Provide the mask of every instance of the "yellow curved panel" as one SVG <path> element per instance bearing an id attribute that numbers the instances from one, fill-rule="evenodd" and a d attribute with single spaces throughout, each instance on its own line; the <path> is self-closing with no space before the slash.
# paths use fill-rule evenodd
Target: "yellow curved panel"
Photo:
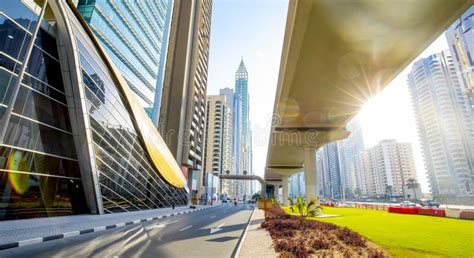
<path id="1" fill-rule="evenodd" d="M 126 105 L 131 113 L 131 118 L 138 135 L 141 139 L 141 145 L 148 154 L 151 159 L 152 166 L 162 177 L 165 181 L 177 188 L 184 188 L 187 181 L 182 173 L 182 172 L 175 159 L 169 150 L 166 144 L 149 118 L 146 114 L 143 107 L 139 103 L 134 95 L 131 91 L 127 83 L 122 77 L 120 73 L 115 67 L 113 63 L 100 45 L 71 0 L 66 0 L 69 6 L 95 46 L 99 54 L 110 70 L 110 74 L 114 77 L 116 85 L 125 98 Z"/>
<path id="2" fill-rule="evenodd" d="M 143 108 L 137 101 L 126 83 L 122 81 L 121 86 L 125 96 L 124 96 L 129 103 L 133 113 L 132 115 L 135 119 L 137 129 L 141 135 L 147 151 L 155 167 L 166 181 L 175 187 L 182 188 L 186 186 L 186 180 L 173 156 L 169 150 L 166 144 L 149 118 L 146 114 Z"/>

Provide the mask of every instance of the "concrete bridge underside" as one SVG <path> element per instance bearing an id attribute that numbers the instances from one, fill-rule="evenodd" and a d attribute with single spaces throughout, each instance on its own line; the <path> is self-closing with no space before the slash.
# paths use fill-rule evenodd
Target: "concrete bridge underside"
<path id="1" fill-rule="evenodd" d="M 366 101 L 380 91 L 441 34 L 472 4 L 471 0 L 378 1 L 368 0 L 345 1 L 321 0 L 290 0 L 274 109 L 274 116 L 268 149 L 265 174 L 265 180 L 272 183 L 281 182 L 283 187 L 284 201 L 288 195 L 288 176 L 297 172 L 305 171 L 306 197 L 311 198 L 317 196 L 316 149 L 327 143 L 345 138 L 351 133 L 345 130 L 346 124 L 361 108 Z"/>

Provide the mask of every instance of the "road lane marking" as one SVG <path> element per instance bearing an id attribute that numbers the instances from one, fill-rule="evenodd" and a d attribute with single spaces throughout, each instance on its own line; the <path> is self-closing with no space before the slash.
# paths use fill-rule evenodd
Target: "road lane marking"
<path id="1" fill-rule="evenodd" d="M 214 228 L 211 228 L 210 230 L 210 234 L 214 234 L 213 233 L 223 230 L 222 229 L 221 227 L 226 223 L 221 223 L 218 227 Z"/>
<path id="2" fill-rule="evenodd" d="M 148 230 L 160 228 L 163 228 L 167 225 L 163 224 L 156 224 L 148 226 L 145 228 Z"/>
<path id="3" fill-rule="evenodd" d="M 139 228 L 141 226 L 136 226 L 128 230 L 123 233 L 125 235 L 131 232 L 132 231 L 133 231 Z"/>
<path id="4" fill-rule="evenodd" d="M 125 240 L 124 245 L 125 245 L 131 240 L 136 237 L 136 236 L 142 232 L 143 232 L 144 228 L 142 227 L 141 229 L 134 234 L 130 236 L 130 237 Z"/>
<path id="5" fill-rule="evenodd" d="M 189 226 L 184 228 L 183 228 L 179 230 L 180 232 L 183 231 L 192 227 L 192 225 Z"/>
<path id="6" fill-rule="evenodd" d="M 217 216 L 212 216 L 210 217 L 211 219 L 216 217 Z"/>

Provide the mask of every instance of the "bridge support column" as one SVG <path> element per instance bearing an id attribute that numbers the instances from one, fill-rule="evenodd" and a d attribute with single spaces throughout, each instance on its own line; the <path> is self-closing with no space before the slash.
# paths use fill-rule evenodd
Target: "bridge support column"
<path id="1" fill-rule="evenodd" d="M 304 148 L 304 166 L 305 186 L 306 200 L 307 202 L 313 198 L 314 198 L 318 197 L 319 193 L 317 178 L 316 149 L 317 148 L 313 148 L 307 147 L 309 148 Z"/>
<path id="2" fill-rule="evenodd" d="M 283 175 L 282 178 L 282 195 L 283 193 L 282 200 L 283 205 L 289 205 L 288 199 L 289 195 L 289 176 L 287 175 Z"/>

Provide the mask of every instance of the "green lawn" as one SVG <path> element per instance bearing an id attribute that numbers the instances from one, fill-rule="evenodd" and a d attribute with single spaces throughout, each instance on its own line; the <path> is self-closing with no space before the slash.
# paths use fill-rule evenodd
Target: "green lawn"
<path id="1" fill-rule="evenodd" d="M 350 208 L 339 208 L 323 207 L 323 213 L 327 214 L 342 215 L 338 217 L 319 219 L 319 220 L 328 222 L 347 227 L 358 232 L 379 245 L 385 248 L 395 257 L 474 257 L 474 221 L 445 218 L 417 215 L 408 215 L 389 213 L 385 211 Z M 288 213 L 289 207 L 283 207 Z"/>

